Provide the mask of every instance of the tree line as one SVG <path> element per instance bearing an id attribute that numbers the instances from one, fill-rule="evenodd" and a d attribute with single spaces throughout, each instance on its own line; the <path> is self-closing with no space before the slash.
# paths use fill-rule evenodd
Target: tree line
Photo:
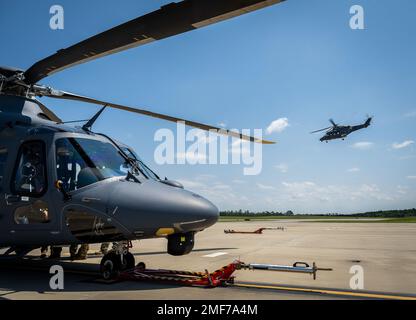
<path id="1" fill-rule="evenodd" d="M 391 218 L 416 217 L 416 207 L 411 209 L 397 210 L 385 210 L 366 212 L 350 214 L 329 213 L 325 214 L 313 214 L 313 216 L 337 216 L 360 217 L 370 217 Z M 295 214 L 290 210 L 285 212 L 271 211 L 267 211 L 255 212 L 247 210 L 243 210 L 229 210 L 220 212 L 220 216 L 295 216 L 307 216 L 310 214 Z"/>

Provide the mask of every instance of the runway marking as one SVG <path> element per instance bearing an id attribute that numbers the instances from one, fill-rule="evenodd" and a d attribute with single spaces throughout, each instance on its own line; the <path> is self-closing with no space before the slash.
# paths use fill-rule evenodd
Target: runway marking
<path id="1" fill-rule="evenodd" d="M 268 289 L 300 292 L 313 293 L 333 295 L 344 296 L 350 296 L 364 298 L 382 299 L 405 300 L 412 300 L 416 301 L 416 297 L 395 295 L 388 294 L 366 293 L 362 292 L 342 291 L 329 290 L 323 289 L 302 288 L 279 286 L 269 285 L 243 284 L 236 283 L 230 286 L 250 288 L 263 289 Z"/>
<path id="2" fill-rule="evenodd" d="M 5 297 L 7 295 L 13 294 L 19 292 L 17 291 L 12 291 L 8 292 L 0 293 L 0 297 Z"/>
<path id="3" fill-rule="evenodd" d="M 218 252 L 214 253 L 202 256 L 205 257 L 212 258 L 228 254 L 227 252 Z"/>

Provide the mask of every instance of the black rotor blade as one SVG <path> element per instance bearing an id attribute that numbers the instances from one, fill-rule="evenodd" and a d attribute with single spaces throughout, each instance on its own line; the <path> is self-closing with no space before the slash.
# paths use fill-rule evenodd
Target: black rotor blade
<path id="1" fill-rule="evenodd" d="M 69 67 L 137 46 L 183 33 L 259 9 L 281 2 L 286 0 L 185 0 L 178 3 L 173 3 L 166 5 L 155 11 L 130 21 L 87 39 L 68 48 L 59 50 L 54 54 L 34 64 L 24 74 L 26 84 L 34 84 L 45 77 Z"/>
<path id="2" fill-rule="evenodd" d="M 183 122 L 187 125 L 193 127 L 207 131 L 212 130 L 216 130 L 218 134 L 229 136 L 252 142 L 260 143 L 265 144 L 274 144 L 275 142 L 264 140 L 257 138 L 245 135 L 225 129 L 220 128 L 200 123 L 179 118 L 157 113 L 142 109 L 139 109 L 117 104 L 107 102 L 62 91 L 58 91 L 57 93 L 46 94 L 45 96 L 53 98 L 79 101 L 93 104 L 100 105 L 122 110 L 136 113 L 173 122 Z"/>
<path id="3" fill-rule="evenodd" d="M 330 121 L 330 122 L 335 128 L 337 125 L 332 118 L 328 120 Z"/>
<path id="4" fill-rule="evenodd" d="M 58 123 L 62 123 L 62 120 L 53 112 L 44 105 L 37 100 L 36 101 L 38 105 L 42 111 L 50 120 L 55 122 Z"/>
<path id="5" fill-rule="evenodd" d="M 310 134 L 315 133 L 327 130 L 333 127 L 328 127 L 323 129 L 322 129 L 311 132 L 312 133 Z"/>

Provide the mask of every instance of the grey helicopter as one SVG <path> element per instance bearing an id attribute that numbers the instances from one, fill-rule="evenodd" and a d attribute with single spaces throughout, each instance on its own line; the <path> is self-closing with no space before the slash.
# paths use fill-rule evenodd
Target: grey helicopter
<path id="1" fill-rule="evenodd" d="M 59 90 L 40 84 L 40 80 L 67 68 L 124 50 L 193 30 L 281 2 L 280 0 L 186 0 L 164 6 L 157 10 L 89 38 L 37 62 L 25 71 L 17 68 L 0 67 L 0 247 L 6 250 L 2 258 L 24 257 L 33 250 L 46 245 L 64 246 L 73 244 L 113 242 L 114 246 L 101 260 L 101 272 L 105 278 L 113 277 L 123 270 L 134 267 L 135 259 L 129 250 L 132 240 L 137 240 L 163 237 L 167 239 L 167 253 L 174 256 L 189 254 L 194 246 L 195 234 L 215 224 L 220 212 L 215 205 L 203 197 L 185 189 L 179 182 L 161 178 L 147 166 L 131 148 L 102 133 L 93 132 L 92 127 L 105 108 L 113 108 L 173 122 L 184 121 L 186 125 L 204 130 L 215 130 L 220 134 L 256 143 L 270 144 L 275 143 L 212 126 L 163 114 L 104 101 Z M 72 127 L 39 101 L 38 96 L 84 102 L 103 107 L 81 127 Z"/>
<path id="2" fill-rule="evenodd" d="M 366 128 L 370 126 L 372 121 L 372 117 L 368 116 L 367 115 L 367 120 L 362 124 L 350 126 L 340 125 L 336 124 L 333 119 L 329 120 L 332 125 L 332 126 L 322 129 L 311 132 L 311 133 L 315 133 L 320 132 L 327 130 L 326 131 L 325 135 L 320 138 L 321 142 L 325 141 L 327 144 L 329 140 L 340 139 L 344 140 L 347 136 L 353 132 Z"/>

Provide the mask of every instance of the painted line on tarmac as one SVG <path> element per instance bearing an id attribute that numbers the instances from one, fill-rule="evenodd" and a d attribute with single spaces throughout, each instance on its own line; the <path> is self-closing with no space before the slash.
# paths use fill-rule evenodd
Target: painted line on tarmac
<path id="1" fill-rule="evenodd" d="M 320 289 L 307 288 L 293 287 L 269 285 L 262 285 L 243 283 L 235 283 L 229 286 L 239 287 L 261 289 L 269 289 L 283 291 L 288 291 L 309 293 L 333 295 L 349 297 L 365 298 L 376 299 L 401 300 L 412 300 L 416 301 L 416 297 L 408 296 L 404 296 L 391 294 L 373 293 L 369 293 L 348 291 Z"/>
<path id="2" fill-rule="evenodd" d="M 214 253 L 202 256 L 203 257 L 212 258 L 224 255 L 226 255 L 229 253 L 225 252 L 217 252 L 215 253 Z"/>
<path id="3" fill-rule="evenodd" d="M 9 269 L 16 270 L 29 271 L 40 272 L 47 271 L 53 265 L 42 265 L 38 266 L 30 265 L 13 266 L 9 266 L 5 265 L 7 266 L 0 266 L 0 270 L 11 270 Z M 61 264 L 60 265 L 57 261 L 56 265 L 59 265 L 63 267 L 65 273 L 82 275 L 86 275 L 90 276 L 99 274 L 98 273 L 98 271 L 93 271 L 79 270 L 67 268 L 68 266 Z"/>
<path id="4" fill-rule="evenodd" d="M 5 296 L 19 292 L 17 291 L 8 291 L 10 292 L 5 292 L 0 294 L 0 297 L 4 298 Z"/>

